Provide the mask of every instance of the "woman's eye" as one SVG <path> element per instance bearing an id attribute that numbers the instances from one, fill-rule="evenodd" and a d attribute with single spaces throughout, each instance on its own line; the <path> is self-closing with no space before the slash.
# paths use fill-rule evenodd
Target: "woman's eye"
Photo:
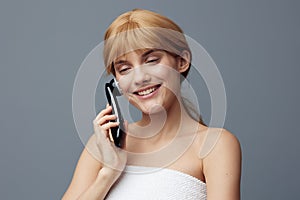
<path id="1" fill-rule="evenodd" d="M 159 58 L 151 58 L 149 59 L 146 60 L 147 65 L 149 63 L 150 64 L 151 63 L 155 63 L 159 61 Z"/>
<path id="2" fill-rule="evenodd" d="M 118 69 L 118 70 L 120 74 L 125 73 L 130 70 L 130 66 L 129 68 L 126 64 L 126 66 L 123 66 Z"/>

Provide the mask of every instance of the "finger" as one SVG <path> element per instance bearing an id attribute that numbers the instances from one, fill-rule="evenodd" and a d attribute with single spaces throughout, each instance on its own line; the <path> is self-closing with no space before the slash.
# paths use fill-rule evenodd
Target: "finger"
<path id="1" fill-rule="evenodd" d="M 105 109 L 101 110 L 101 112 L 97 115 L 95 119 L 98 120 L 105 115 L 110 114 L 112 110 L 112 107 L 110 106 L 106 107 Z"/>
<path id="2" fill-rule="evenodd" d="M 98 120 L 95 120 L 95 123 L 99 125 L 103 125 L 103 124 L 108 122 L 108 121 L 117 119 L 117 116 L 115 115 L 106 115 L 104 116 Z"/>
<path id="3" fill-rule="evenodd" d="M 101 126 L 105 125 L 105 124 L 110 122 L 110 120 L 114 120 L 117 118 L 115 115 L 109 115 L 105 116 L 98 121 L 96 120 L 93 121 L 93 125 L 95 130 L 101 128 L 103 129 L 103 127 Z M 111 121 L 113 122 L 115 121 Z"/>
<path id="4" fill-rule="evenodd" d="M 109 129 L 113 127 L 117 127 L 119 124 L 119 122 L 109 122 L 105 124 L 100 127 L 107 132 L 108 132 Z"/>
<path id="5" fill-rule="evenodd" d="M 109 133 L 108 134 L 111 142 L 115 142 L 114 141 L 112 134 L 111 129 L 109 129 Z"/>
<path id="6" fill-rule="evenodd" d="M 110 130 L 110 127 L 112 127 L 115 125 L 112 123 L 107 123 L 107 126 L 97 126 L 97 125 L 94 127 L 96 136 L 98 137 L 96 138 L 100 141 L 107 141 L 111 142 L 111 139 L 109 134 Z"/>
<path id="7" fill-rule="evenodd" d="M 100 126 L 96 124 L 94 124 L 94 129 L 95 133 L 105 135 L 105 137 L 109 137 L 109 132 L 110 128 L 115 127 L 117 127 L 119 124 L 119 122 L 109 122 L 105 124 L 101 126 Z"/>
<path id="8" fill-rule="evenodd" d="M 102 115 L 102 116 L 107 114 L 111 112 L 112 111 L 112 107 L 108 105 L 105 109 L 101 110 L 101 112 L 97 115 L 100 116 Z"/>

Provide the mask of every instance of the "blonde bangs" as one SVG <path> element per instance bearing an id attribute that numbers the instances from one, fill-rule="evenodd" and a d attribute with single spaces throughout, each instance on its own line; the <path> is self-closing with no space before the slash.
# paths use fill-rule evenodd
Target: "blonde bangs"
<path id="1" fill-rule="evenodd" d="M 104 59 L 108 74 L 114 72 L 112 68 L 112 64 L 118 57 L 123 56 L 127 53 L 138 50 L 151 49 L 159 49 L 164 50 L 177 55 L 180 55 L 180 53 L 183 49 L 190 50 L 186 43 L 185 37 L 182 33 L 172 30 L 163 28 L 155 27 L 145 27 L 143 28 L 137 28 L 131 29 L 124 31 L 124 30 L 112 36 L 105 41 L 104 54 Z M 128 29 L 133 27 L 127 26 Z"/>

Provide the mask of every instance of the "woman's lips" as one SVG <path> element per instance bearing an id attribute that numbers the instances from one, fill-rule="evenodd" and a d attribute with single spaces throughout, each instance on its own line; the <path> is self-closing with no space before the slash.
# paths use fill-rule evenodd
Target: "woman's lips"
<path id="1" fill-rule="evenodd" d="M 133 94 L 134 94 L 140 98 L 144 99 L 149 98 L 156 94 L 157 92 L 157 91 L 161 85 L 162 84 L 156 84 L 158 85 L 154 85 L 142 88 L 137 90 L 138 91 L 133 92 Z"/>

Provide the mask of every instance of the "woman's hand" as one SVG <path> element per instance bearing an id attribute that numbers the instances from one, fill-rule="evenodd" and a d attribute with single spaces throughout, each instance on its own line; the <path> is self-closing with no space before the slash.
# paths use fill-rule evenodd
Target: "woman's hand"
<path id="1" fill-rule="evenodd" d="M 120 124 L 117 122 L 111 122 L 111 120 L 115 120 L 116 116 L 111 114 L 112 110 L 111 106 L 107 105 L 106 108 L 101 111 L 96 117 L 93 122 L 95 136 L 96 138 L 96 144 L 100 154 L 99 156 L 101 160 L 100 160 L 103 165 L 103 168 L 110 168 L 111 171 L 115 174 L 119 174 L 123 171 L 126 164 L 127 158 L 127 153 L 123 150 L 115 146 L 111 135 L 110 128 L 118 126 Z M 125 121 L 125 127 L 127 130 L 127 124 Z M 126 143 L 124 146 L 125 147 Z"/>

